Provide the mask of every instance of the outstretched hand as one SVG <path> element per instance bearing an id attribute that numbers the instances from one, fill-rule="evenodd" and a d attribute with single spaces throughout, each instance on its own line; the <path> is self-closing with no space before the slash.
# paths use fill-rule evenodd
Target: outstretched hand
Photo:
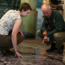
<path id="1" fill-rule="evenodd" d="M 25 58 L 18 52 L 17 51 L 15 56 L 18 56 L 18 58 L 23 58 L 21 59 Z"/>
<path id="2" fill-rule="evenodd" d="M 42 43 L 43 43 L 47 41 L 48 41 L 48 37 L 46 35 L 43 39 Z"/>

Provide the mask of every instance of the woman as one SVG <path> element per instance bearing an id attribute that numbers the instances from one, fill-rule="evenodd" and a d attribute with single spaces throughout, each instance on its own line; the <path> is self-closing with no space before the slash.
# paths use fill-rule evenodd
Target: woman
<path id="1" fill-rule="evenodd" d="M 22 57 L 23 59 L 23 57 L 17 50 L 17 45 L 23 41 L 24 37 L 24 36 L 20 29 L 19 28 L 22 22 L 21 16 L 24 17 L 28 16 L 31 10 L 32 10 L 29 4 L 27 3 L 22 3 L 20 6 L 18 11 L 14 10 L 10 10 L 4 14 L 0 21 L 0 49 L 3 54 L 11 53 L 10 48 L 12 48 L 13 47 L 15 51 L 15 53 L 18 57 Z M 11 33 L 11 31 L 12 31 L 12 32 Z"/>

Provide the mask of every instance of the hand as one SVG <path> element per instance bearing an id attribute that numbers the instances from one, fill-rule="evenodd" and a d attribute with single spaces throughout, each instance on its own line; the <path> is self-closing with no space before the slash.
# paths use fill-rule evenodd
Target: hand
<path id="1" fill-rule="evenodd" d="M 46 36 L 47 32 L 48 31 L 44 31 L 43 34 L 43 36 Z"/>
<path id="2" fill-rule="evenodd" d="M 22 36 L 25 36 L 23 35 L 25 34 L 21 33 Z"/>
<path id="3" fill-rule="evenodd" d="M 17 51 L 15 56 L 18 56 L 20 58 L 25 58 L 18 52 Z"/>
<path id="4" fill-rule="evenodd" d="M 43 43 L 47 41 L 48 41 L 48 37 L 46 35 L 43 39 L 42 43 Z"/>

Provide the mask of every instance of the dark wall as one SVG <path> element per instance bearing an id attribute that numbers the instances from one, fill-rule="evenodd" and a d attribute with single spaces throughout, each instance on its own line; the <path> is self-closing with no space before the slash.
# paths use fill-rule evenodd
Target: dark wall
<path id="1" fill-rule="evenodd" d="M 12 4 L 20 5 L 20 0 L 1 0 L 0 3 Z"/>
<path id="2" fill-rule="evenodd" d="M 17 10 L 18 9 L 20 4 L 20 0 L 0 0 L 0 19 L 8 10 L 12 9 L 16 9 Z"/>

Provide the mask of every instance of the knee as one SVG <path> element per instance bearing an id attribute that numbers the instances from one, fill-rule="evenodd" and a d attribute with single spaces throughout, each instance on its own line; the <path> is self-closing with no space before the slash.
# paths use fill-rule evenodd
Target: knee
<path id="1" fill-rule="evenodd" d="M 21 36 L 21 43 L 23 41 L 25 36 Z"/>
<path id="2" fill-rule="evenodd" d="M 62 37 L 59 33 L 56 33 L 52 36 L 57 39 L 62 39 Z"/>
<path id="3" fill-rule="evenodd" d="M 22 42 L 24 39 L 24 34 L 23 36 L 20 34 L 17 35 L 17 40 L 18 42 Z"/>
<path id="4" fill-rule="evenodd" d="M 41 31 L 39 29 L 37 32 L 38 37 L 39 36 L 41 35 Z"/>
<path id="5" fill-rule="evenodd" d="M 25 36 L 22 36 L 22 37 L 24 41 Z"/>

